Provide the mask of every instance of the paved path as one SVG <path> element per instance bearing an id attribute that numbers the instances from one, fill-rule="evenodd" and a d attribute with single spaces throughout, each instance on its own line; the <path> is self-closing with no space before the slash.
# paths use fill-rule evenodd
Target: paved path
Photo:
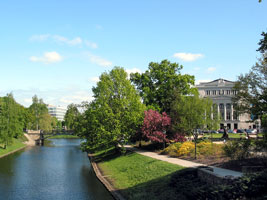
<path id="1" fill-rule="evenodd" d="M 24 136 L 29 140 L 23 143 L 27 144 L 25 145 L 31 146 L 35 146 L 36 144 L 36 143 L 28 134 L 24 134 Z"/>
<path id="2" fill-rule="evenodd" d="M 193 162 L 192 161 L 182 160 L 184 159 L 173 158 L 166 155 L 159 155 L 158 153 L 152 152 L 147 151 L 138 149 L 133 147 L 129 145 L 127 145 L 125 146 L 127 150 L 130 150 L 142 155 L 150 157 L 156 159 L 168 162 L 174 164 L 179 165 L 185 167 L 190 167 L 194 168 L 202 166 L 207 166 L 207 165 L 202 164 Z M 243 173 L 231 170 L 229 170 L 212 166 L 209 166 L 209 167 L 213 168 L 213 173 L 223 177 L 227 176 L 240 177 L 244 174 Z"/>

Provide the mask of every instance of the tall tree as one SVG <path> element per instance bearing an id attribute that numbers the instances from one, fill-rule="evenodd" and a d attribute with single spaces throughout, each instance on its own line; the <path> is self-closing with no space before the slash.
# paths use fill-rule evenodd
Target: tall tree
<path id="1" fill-rule="evenodd" d="M 131 74 L 131 80 L 136 86 L 139 91 L 144 103 L 148 106 L 151 106 L 162 112 L 170 113 L 170 107 L 172 100 L 173 102 L 173 97 L 174 91 L 178 92 L 183 95 L 191 93 L 196 88 L 191 88 L 194 84 L 194 76 L 188 75 L 187 74 L 183 75 L 181 73 L 183 66 L 176 63 L 172 63 L 168 60 L 164 60 L 159 63 L 151 62 L 149 65 L 148 69 L 145 73 L 139 74 L 140 73 Z"/>
<path id="2" fill-rule="evenodd" d="M 97 86 L 93 88 L 94 97 L 94 101 L 89 104 L 87 109 L 84 114 L 80 119 L 83 124 L 83 135 L 87 140 L 87 144 L 90 149 L 97 147 L 105 143 L 112 143 L 118 146 L 118 144 L 122 145 L 126 142 L 136 133 L 137 129 L 141 127 L 142 124 L 145 107 L 141 102 L 140 97 L 134 87 L 127 78 L 127 74 L 123 68 L 115 67 L 108 73 L 104 73 L 100 76 L 100 80 L 97 84 Z"/>
<path id="3" fill-rule="evenodd" d="M 21 135 L 23 131 L 23 122 L 21 118 L 22 114 L 22 106 L 19 105 L 14 99 L 12 94 L 6 94 L 8 95 L 0 99 L 0 127 L 0 143 L 3 143 L 5 147 L 10 143 L 12 142 L 12 137 L 17 137 Z"/>
<path id="4" fill-rule="evenodd" d="M 249 72 L 245 74 L 241 74 L 238 78 L 238 80 L 235 85 L 235 90 L 239 91 L 238 92 L 237 94 L 233 99 L 233 100 L 239 113 L 248 113 L 252 114 L 253 118 L 253 119 L 257 119 L 261 116 L 267 113 L 267 63 L 265 59 L 266 59 L 267 53 L 264 53 L 257 63 L 253 66 Z"/>
<path id="5" fill-rule="evenodd" d="M 39 130 L 40 128 L 40 121 L 45 119 L 43 115 L 47 116 L 49 115 L 45 115 L 49 112 L 48 111 L 46 104 L 45 104 L 42 99 L 38 99 L 37 95 L 34 95 L 32 98 L 32 103 L 30 107 L 29 106 L 29 110 L 32 116 L 32 128 L 36 128 L 34 129 Z M 43 125 L 46 122 L 42 122 Z"/>
<path id="6" fill-rule="evenodd" d="M 69 105 L 68 106 L 67 111 L 64 118 L 65 123 L 68 129 L 73 129 L 75 128 L 75 124 L 77 123 L 78 118 L 80 115 L 80 113 L 77 106 L 75 104 L 71 104 Z"/>
<path id="7" fill-rule="evenodd" d="M 211 99 L 204 98 L 200 98 L 197 92 L 192 95 L 188 96 L 184 95 L 177 95 L 175 99 L 172 104 L 171 115 L 173 122 L 172 127 L 174 131 L 182 134 L 191 135 L 195 129 L 201 129 L 205 128 L 212 129 L 216 129 L 219 123 L 219 119 L 217 109 L 213 109 L 213 104 Z"/>

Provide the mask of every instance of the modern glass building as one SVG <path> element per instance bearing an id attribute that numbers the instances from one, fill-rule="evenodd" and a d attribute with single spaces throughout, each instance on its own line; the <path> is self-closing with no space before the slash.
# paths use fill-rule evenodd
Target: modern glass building
<path id="1" fill-rule="evenodd" d="M 58 106 L 56 106 L 48 105 L 48 111 L 51 116 L 56 117 L 59 121 L 63 121 L 64 119 L 65 114 L 67 110 L 68 109 Z"/>

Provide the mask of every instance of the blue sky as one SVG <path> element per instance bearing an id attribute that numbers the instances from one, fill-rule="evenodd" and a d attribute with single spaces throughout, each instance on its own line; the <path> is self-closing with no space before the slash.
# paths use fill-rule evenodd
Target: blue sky
<path id="1" fill-rule="evenodd" d="M 147 69 L 149 62 L 159 62 L 164 59 L 184 65 L 183 73 L 188 73 L 194 75 L 197 82 L 203 80 L 213 80 L 219 78 L 223 78 L 234 81 L 240 73 L 247 73 L 261 55 L 256 50 L 263 31 L 267 31 L 267 4 L 266 0 L 259 4 L 257 0 L 227 0 L 223 1 L 199 0 L 188 1 L 184 0 L 137 0 L 133 1 L 117 0 L 100 0 L 96 1 L 82 0 L 73 1 L 53 0 L 40 1 L 32 0 L 0 1 L 0 23 L 1 27 L 0 60 L 0 97 L 12 92 L 17 101 L 26 106 L 31 105 L 31 98 L 35 94 L 49 104 L 65 106 L 71 103 L 78 103 L 92 99 L 91 87 L 96 84 L 97 78 L 102 72 L 111 70 L 113 66 L 122 66 L 129 72 L 143 72 Z"/>

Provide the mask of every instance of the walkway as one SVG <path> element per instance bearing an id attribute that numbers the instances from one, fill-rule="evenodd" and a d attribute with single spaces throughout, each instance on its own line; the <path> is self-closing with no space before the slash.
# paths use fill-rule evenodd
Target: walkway
<path id="1" fill-rule="evenodd" d="M 126 149 L 129 150 L 133 151 L 139 154 L 150 157 L 156 159 L 168 162 L 174 164 L 179 165 L 185 167 L 190 167 L 194 168 L 202 166 L 207 166 L 207 165 L 202 164 L 193 162 L 192 161 L 182 160 L 184 159 L 173 158 L 166 155 L 160 155 L 156 153 L 138 149 L 133 147 L 129 145 L 125 145 Z M 241 177 L 243 174 L 240 172 L 225 169 L 212 166 L 209 166 L 209 167 L 213 168 L 213 173 L 220 176 L 224 177 L 226 176 Z"/>
<path id="2" fill-rule="evenodd" d="M 28 134 L 24 134 L 24 136 L 29 140 L 23 143 L 27 145 L 30 146 L 35 146 L 36 144 L 36 143 Z"/>

